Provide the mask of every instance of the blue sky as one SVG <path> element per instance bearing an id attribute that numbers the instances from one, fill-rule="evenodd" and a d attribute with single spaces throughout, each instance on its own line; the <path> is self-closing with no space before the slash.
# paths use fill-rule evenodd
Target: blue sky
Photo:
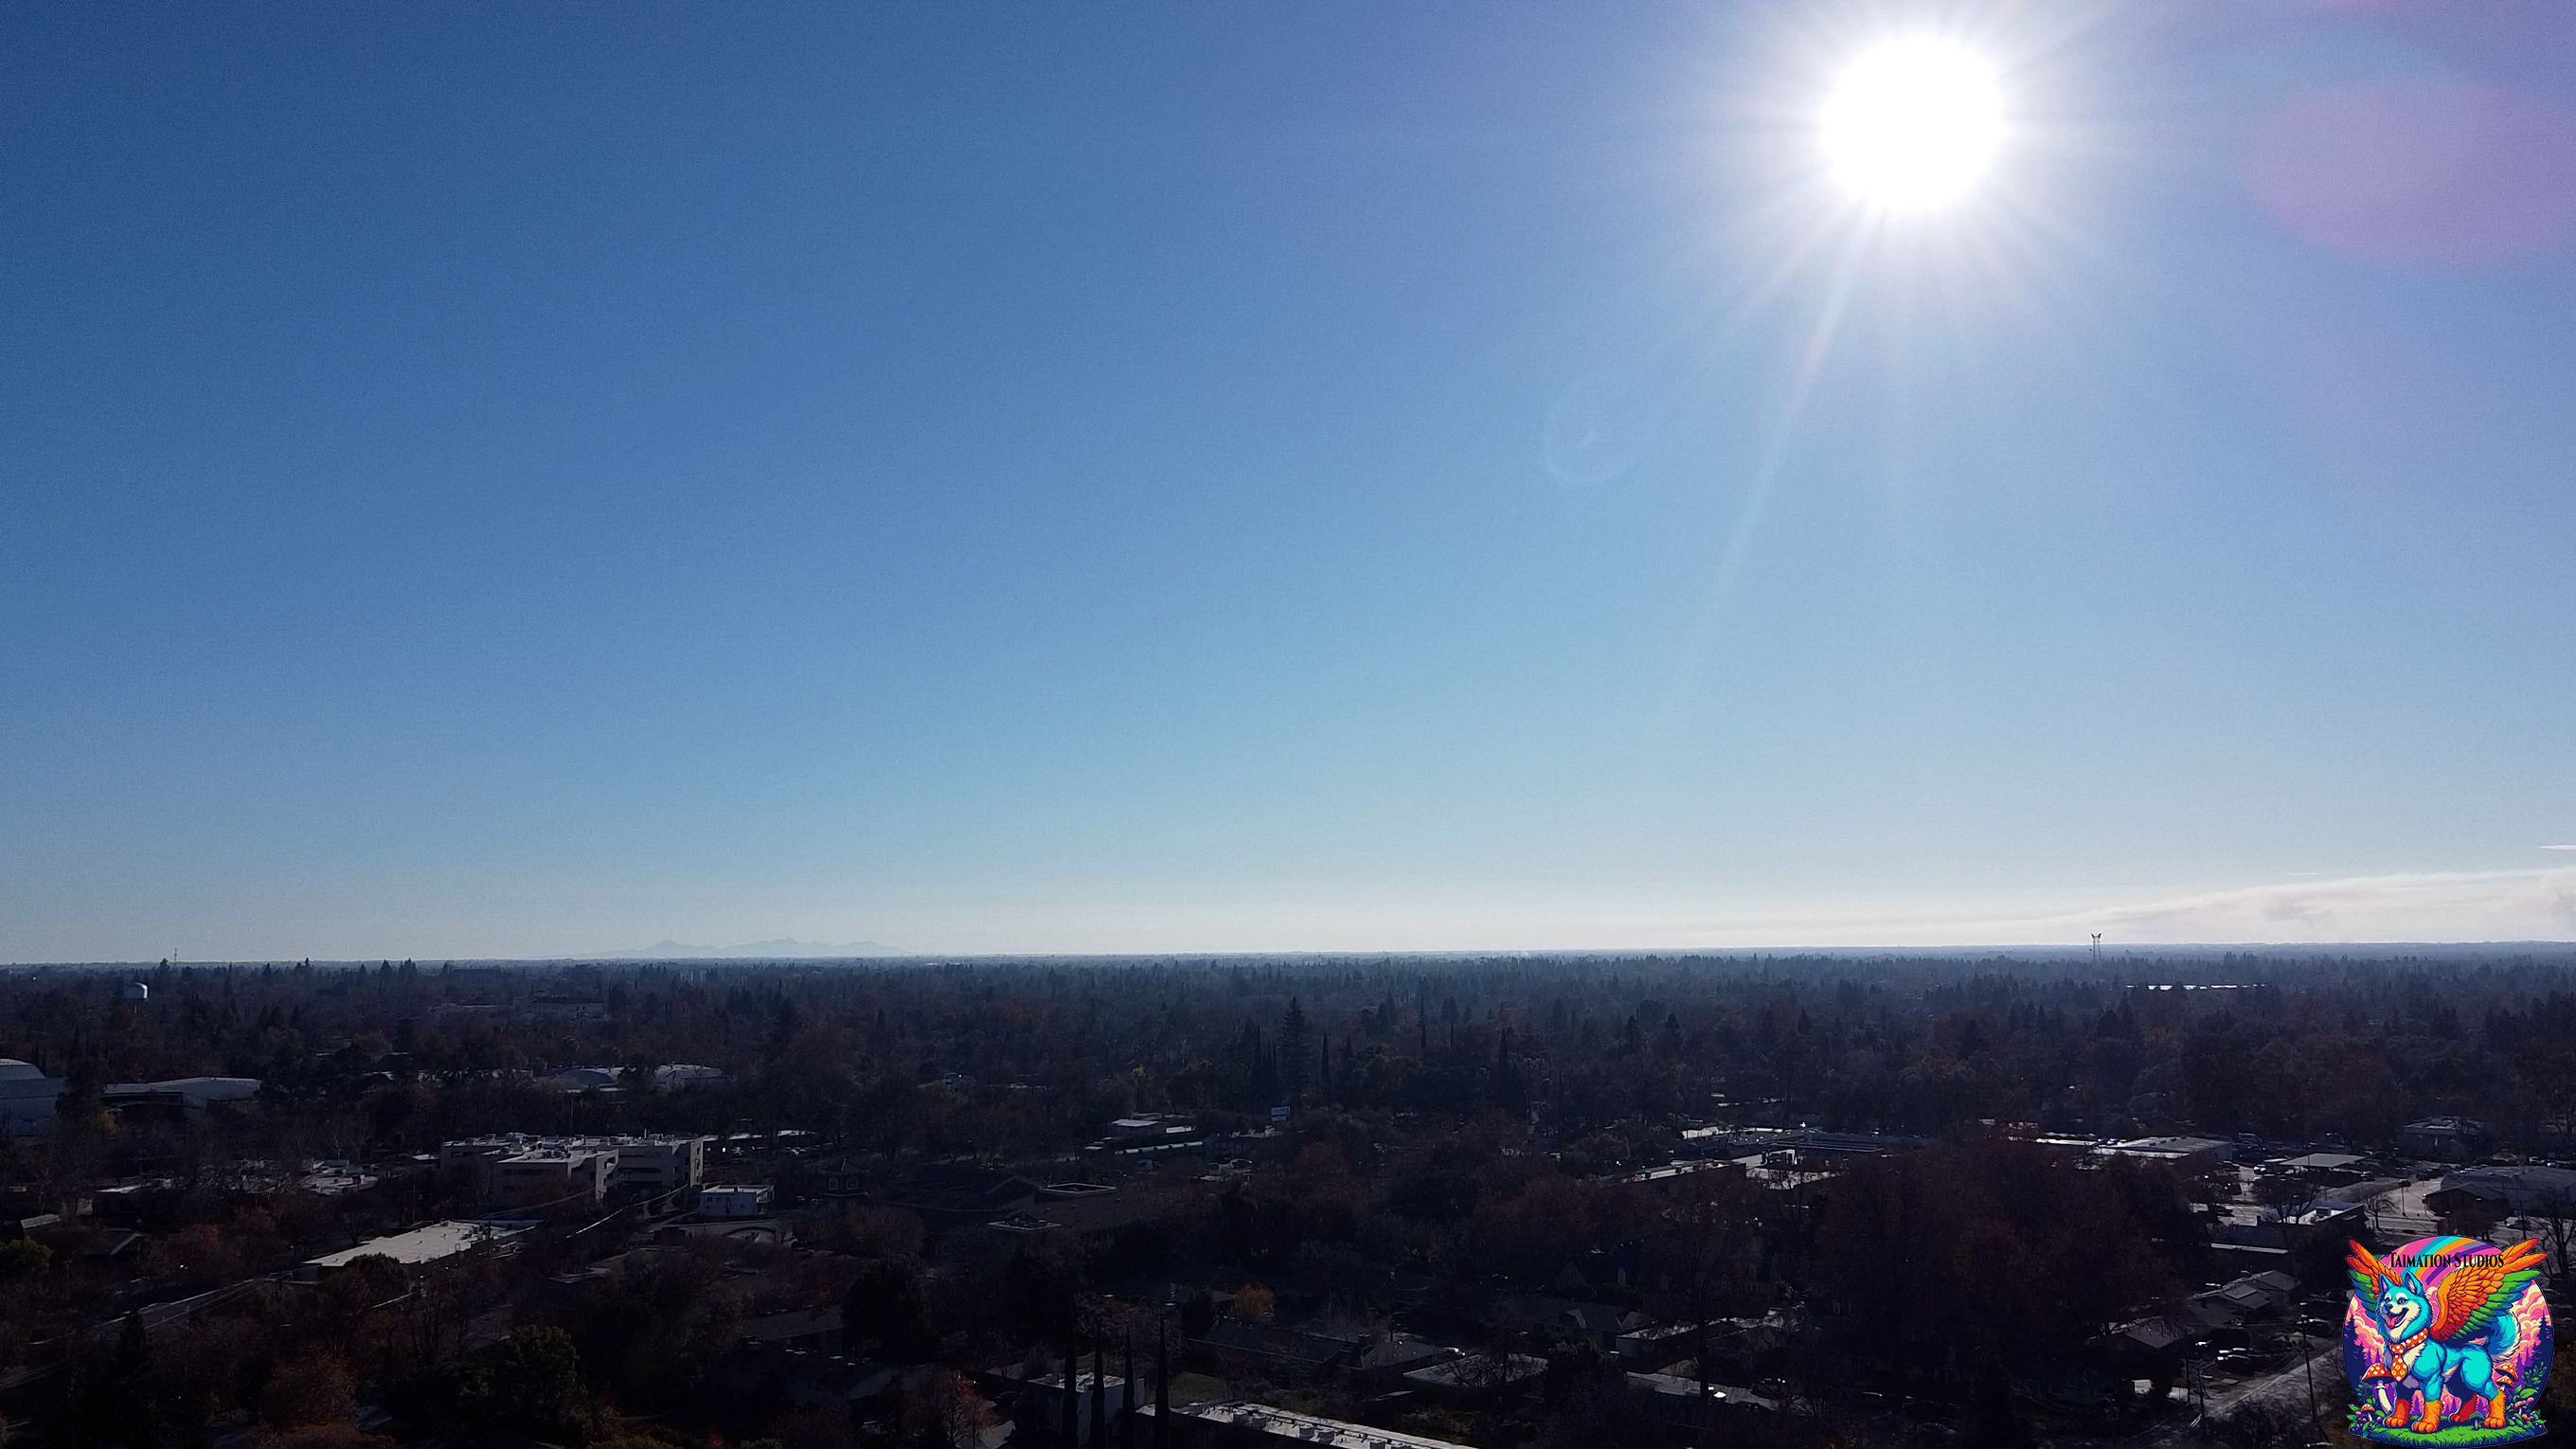
<path id="1" fill-rule="evenodd" d="M 0 29 L 0 959 L 489 956 L 790 938 L 946 952 L 2132 940 L 2483 939 L 2576 937 L 2576 813 L 2576 20 L 2558 3 L 1784 4 L 624 7 L 12 7 Z M 1934 31 L 1993 60 L 2010 128 L 1994 170 L 1954 209 L 1891 222 L 1859 212 L 1825 175 L 1814 119 L 1838 71 L 1886 36 Z"/>

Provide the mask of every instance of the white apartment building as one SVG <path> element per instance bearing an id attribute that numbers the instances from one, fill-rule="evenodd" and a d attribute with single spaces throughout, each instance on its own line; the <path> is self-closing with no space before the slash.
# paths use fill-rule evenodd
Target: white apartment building
<path id="1" fill-rule="evenodd" d="M 621 1187 L 650 1195 L 697 1185 L 703 1177 L 705 1138 L 696 1136 L 554 1137 L 508 1134 L 447 1142 L 440 1149 L 440 1175 L 447 1183 L 489 1203 L 528 1205 L 582 1195 L 596 1202 Z"/>
<path id="2" fill-rule="evenodd" d="M 619 1155 L 616 1149 L 581 1146 L 542 1146 L 500 1157 L 491 1164 L 489 1199 L 505 1206 L 536 1207 L 577 1200 L 595 1205 L 604 1200 L 618 1182 Z"/>
<path id="3" fill-rule="evenodd" d="M 621 1183 L 644 1192 L 666 1192 L 697 1185 L 704 1177 L 704 1152 L 707 1138 L 694 1136 L 654 1136 L 596 1139 L 617 1148 Z"/>

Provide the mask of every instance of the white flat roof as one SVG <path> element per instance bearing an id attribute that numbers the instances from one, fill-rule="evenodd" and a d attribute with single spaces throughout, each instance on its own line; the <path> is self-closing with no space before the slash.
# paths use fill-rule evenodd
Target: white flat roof
<path id="1" fill-rule="evenodd" d="M 1454 1442 L 1361 1424 L 1318 1417 L 1246 1402 L 1224 1402 L 1172 1407 L 1175 1414 L 1249 1429 L 1276 1437 L 1296 1439 L 1334 1449 L 1462 1449 Z"/>
<path id="2" fill-rule="evenodd" d="M 528 1231 L 523 1225 L 448 1220 L 389 1237 L 366 1241 L 354 1247 L 309 1260 L 302 1266 L 314 1270 L 337 1269 L 362 1256 L 383 1255 L 404 1266 L 438 1261 L 487 1243 L 502 1241 Z"/>
<path id="3" fill-rule="evenodd" d="M 173 1092 L 206 1101 L 232 1101 L 256 1097 L 263 1086 L 261 1079 L 209 1076 L 197 1076 L 142 1083 L 120 1083 L 107 1085 L 102 1090 L 107 1093 Z"/>

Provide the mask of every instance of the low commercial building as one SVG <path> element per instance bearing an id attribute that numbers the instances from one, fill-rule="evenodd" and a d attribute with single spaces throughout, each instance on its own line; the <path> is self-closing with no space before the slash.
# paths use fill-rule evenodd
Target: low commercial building
<path id="1" fill-rule="evenodd" d="M 2470 1168 L 2445 1174 L 2438 1189 L 2426 1195 L 2426 1207 L 2445 1216 L 2477 1204 L 2500 1216 L 2528 1214 L 2576 1218 L 2576 1170 L 2541 1166 L 2496 1166 Z"/>
<path id="2" fill-rule="evenodd" d="M 388 1237 L 369 1240 L 354 1247 L 305 1261 L 294 1273 L 300 1282 L 317 1282 L 363 1257 L 385 1257 L 407 1270 L 437 1264 L 480 1249 L 507 1251 L 516 1247 L 515 1240 L 529 1229 L 527 1224 L 462 1221 L 445 1221 Z"/>
<path id="3" fill-rule="evenodd" d="M 770 1213 L 774 1191 L 768 1184 L 708 1186 L 700 1190 L 697 1209 L 701 1217 L 729 1219 L 762 1217 Z"/>
<path id="4" fill-rule="evenodd" d="M 2134 1139 L 2095 1149 L 2095 1158 L 2123 1158 L 2166 1165 L 2182 1176 L 2191 1177 L 2215 1170 L 2233 1160 L 2236 1144 L 2217 1139 L 2186 1136 L 2158 1136 Z"/>
<path id="5" fill-rule="evenodd" d="M 55 1129 L 58 1100 L 68 1085 L 64 1078 L 51 1076 L 31 1063 L 16 1059 L 0 1059 L 0 1135 L 18 1136 L 50 1133 Z"/>
<path id="6" fill-rule="evenodd" d="M 1087 1151 L 1149 1156 L 1178 1151 L 1200 1151 L 1205 1146 L 1201 1128 L 1188 1118 L 1161 1114 L 1138 1114 L 1111 1121 L 1107 1136 L 1092 1144 Z"/>
<path id="7" fill-rule="evenodd" d="M 179 1123 L 203 1117 L 215 1105 L 244 1103 L 257 1097 L 265 1085 L 257 1078 L 198 1076 L 143 1083 L 110 1084 L 101 1090 L 101 1102 L 123 1122 L 156 1121 Z"/>
<path id="8" fill-rule="evenodd" d="M 1172 1443 L 1185 1449 L 1257 1449 L 1294 1444 L 1315 1449 L 1466 1449 L 1458 1443 L 1374 1426 L 1310 1415 L 1251 1402 L 1224 1401 L 1172 1406 Z M 1149 1421 L 1156 1412 L 1149 1403 L 1140 1412 Z"/>
<path id="9" fill-rule="evenodd" d="M 1035 1186 L 1034 1191 L 1006 1212 L 991 1217 L 979 1226 L 982 1232 L 1016 1239 L 1061 1233 L 1095 1247 L 1107 1247 L 1124 1231 L 1151 1222 L 1161 1209 L 1154 1201 L 1130 1195 L 1122 1187 L 1070 1181 Z"/>

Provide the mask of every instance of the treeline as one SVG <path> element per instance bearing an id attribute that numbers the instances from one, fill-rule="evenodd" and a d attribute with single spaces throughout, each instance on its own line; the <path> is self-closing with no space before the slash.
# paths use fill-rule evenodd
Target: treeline
<path id="1" fill-rule="evenodd" d="M 581 1103 L 569 1122 L 584 1129 L 807 1129 L 851 1147 L 932 1152 L 1053 1150 L 1135 1110 L 1261 1119 L 1279 1105 L 1473 1120 L 1494 1112 L 1545 1126 L 1558 1149 L 1605 1168 L 1661 1161 L 1680 1123 L 1732 1118 L 1926 1134 L 1985 1118 L 2108 1135 L 2190 1129 L 2379 1145 L 2405 1120 L 2451 1110 L 2489 1117 L 2507 1145 L 2547 1146 L 2576 1110 L 2576 964 L 2565 959 L 2381 960 L 2223 956 L 2104 963 L 1760 957 L 1233 962 L 1119 961 L 689 967 L 273 966 L 156 968 L 148 1003 L 120 1001 L 121 974 L 35 970 L 0 977 L 0 1050 L 70 1078 L 75 1106 L 104 1083 L 203 1074 L 261 1077 L 280 1128 L 309 1142 L 408 1147 L 565 1116 L 527 1077 L 569 1065 L 706 1064 L 728 1074 L 720 1087 Z"/>

